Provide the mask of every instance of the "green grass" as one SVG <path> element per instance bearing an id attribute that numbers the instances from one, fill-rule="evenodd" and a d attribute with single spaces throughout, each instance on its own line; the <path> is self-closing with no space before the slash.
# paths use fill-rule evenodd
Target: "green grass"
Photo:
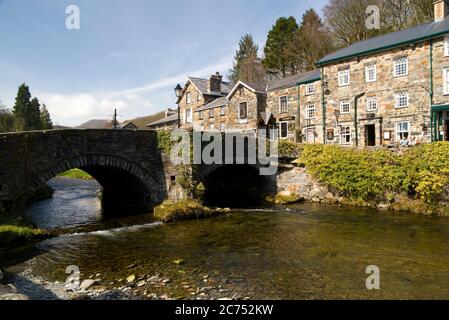
<path id="1" fill-rule="evenodd" d="M 86 172 L 79 169 L 72 169 L 70 170 L 65 172 L 58 175 L 58 177 L 68 178 L 72 179 L 85 180 L 94 180 L 94 178 Z"/>
<path id="2" fill-rule="evenodd" d="M 50 233 L 44 230 L 35 228 L 21 217 L 6 215 L 0 218 L 0 247 L 8 247 L 17 245 L 23 243 L 33 241 L 37 241 L 45 239 L 52 236 Z"/>

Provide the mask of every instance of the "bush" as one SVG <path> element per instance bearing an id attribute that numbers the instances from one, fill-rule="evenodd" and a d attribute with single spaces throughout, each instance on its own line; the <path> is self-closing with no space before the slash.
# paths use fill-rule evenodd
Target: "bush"
<path id="1" fill-rule="evenodd" d="M 305 166 L 311 175 L 331 189 L 351 199 L 366 201 L 380 199 L 389 200 L 396 194 L 404 194 L 417 197 L 423 201 L 429 203 L 440 200 L 445 192 L 445 188 L 449 185 L 449 143 L 445 142 L 421 145 L 407 150 L 401 155 L 388 150 L 362 150 L 331 145 L 306 145 L 301 153 L 298 163 Z"/>
<path id="2" fill-rule="evenodd" d="M 279 143 L 279 157 L 282 158 L 296 158 L 300 155 L 301 149 L 301 145 L 298 143 L 288 140 L 280 140 Z"/>

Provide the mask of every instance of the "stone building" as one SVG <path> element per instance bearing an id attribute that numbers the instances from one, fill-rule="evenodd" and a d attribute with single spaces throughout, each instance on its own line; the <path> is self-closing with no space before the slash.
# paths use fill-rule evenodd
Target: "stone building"
<path id="1" fill-rule="evenodd" d="M 448 140 L 449 108 L 449 41 L 447 37 L 449 30 L 448 5 L 442 0 L 437 0 L 435 4 L 435 21 L 430 23 L 388 34 L 357 43 L 328 55 L 316 63 L 320 69 L 323 86 L 323 121 L 326 125 L 324 139 L 318 142 L 352 145 L 369 146 L 416 142 L 428 142 L 438 140 Z"/>
<path id="2" fill-rule="evenodd" d="M 179 107 L 179 116 L 180 128 L 185 129 L 193 129 L 194 121 L 194 113 L 200 108 L 219 98 L 226 97 L 232 89 L 233 85 L 232 83 L 224 82 L 221 75 L 217 72 L 208 79 L 189 77 L 177 100 L 177 103 Z"/>

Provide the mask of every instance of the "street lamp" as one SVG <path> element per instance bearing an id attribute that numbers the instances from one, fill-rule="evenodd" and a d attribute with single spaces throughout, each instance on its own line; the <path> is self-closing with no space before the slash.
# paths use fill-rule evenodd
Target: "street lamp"
<path id="1" fill-rule="evenodd" d="M 178 128 L 182 127 L 181 126 L 181 120 L 180 107 L 179 103 L 182 96 L 182 88 L 179 83 L 175 88 L 174 91 L 177 98 L 178 112 Z"/>

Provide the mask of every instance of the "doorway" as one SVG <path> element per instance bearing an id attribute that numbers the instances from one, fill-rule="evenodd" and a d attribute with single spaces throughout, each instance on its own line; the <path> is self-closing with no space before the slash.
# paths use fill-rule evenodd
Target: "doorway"
<path id="1" fill-rule="evenodd" d="M 365 128 L 365 145 L 368 146 L 376 146 L 376 128 L 374 124 L 370 125 L 366 125 Z"/>

